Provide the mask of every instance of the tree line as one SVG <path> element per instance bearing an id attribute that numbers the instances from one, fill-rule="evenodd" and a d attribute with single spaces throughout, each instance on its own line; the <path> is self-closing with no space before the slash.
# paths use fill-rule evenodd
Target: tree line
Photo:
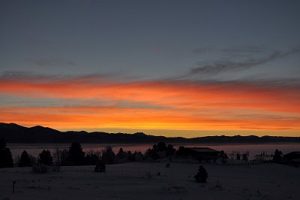
<path id="1" fill-rule="evenodd" d="M 155 144 L 144 153 L 138 152 L 124 151 L 121 147 L 117 153 L 113 151 L 112 147 L 108 146 L 101 152 L 84 152 L 80 143 L 76 142 L 71 143 L 70 148 L 63 150 L 59 150 L 52 152 L 46 149 L 42 150 L 37 157 L 31 156 L 28 152 L 24 150 L 14 163 L 10 149 L 8 148 L 4 139 L 0 139 L 0 168 L 5 168 L 17 166 L 18 167 L 30 167 L 35 165 L 40 164 L 48 166 L 65 166 L 88 165 L 95 165 L 100 162 L 104 164 L 109 164 L 130 162 L 139 161 L 151 161 L 166 158 L 170 160 L 175 156 L 178 157 L 186 157 L 188 156 L 184 150 L 184 147 L 181 147 L 176 150 L 171 144 L 168 145 L 164 142 L 160 142 Z M 276 162 L 280 162 L 282 159 L 282 152 L 276 150 L 274 154 L 273 161 Z M 223 159 L 227 159 L 228 157 L 222 150 L 220 156 Z M 240 159 L 238 154 L 237 159 L 238 160 Z"/>

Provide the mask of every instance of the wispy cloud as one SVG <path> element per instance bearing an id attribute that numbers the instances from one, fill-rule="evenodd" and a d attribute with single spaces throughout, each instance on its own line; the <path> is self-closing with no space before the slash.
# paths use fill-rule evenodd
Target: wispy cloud
<path id="1" fill-rule="evenodd" d="M 219 50 L 225 53 L 242 54 L 255 54 L 263 52 L 266 50 L 263 46 L 259 45 L 248 45 L 244 46 L 239 46 L 224 48 L 222 48 Z"/>
<path id="2" fill-rule="evenodd" d="M 264 57 L 254 58 L 250 58 L 243 61 L 236 61 L 228 60 L 220 62 L 214 62 L 216 63 L 201 65 L 203 64 L 198 64 L 198 66 L 190 69 L 191 70 L 182 76 L 179 76 L 179 78 L 187 78 L 195 75 L 200 76 L 209 76 L 219 74 L 225 72 L 237 71 L 249 69 L 253 67 L 271 62 L 275 60 L 283 58 L 291 55 L 300 53 L 300 49 L 299 47 L 297 48 L 293 48 L 287 51 L 275 51 L 272 53 Z M 247 48 L 247 51 L 253 53 L 257 52 L 257 48 Z M 234 52 L 238 51 L 238 49 L 223 49 L 226 51 Z"/>

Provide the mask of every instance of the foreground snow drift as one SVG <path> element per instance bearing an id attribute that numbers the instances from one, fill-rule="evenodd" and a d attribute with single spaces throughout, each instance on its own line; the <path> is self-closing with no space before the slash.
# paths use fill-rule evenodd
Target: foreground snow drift
<path id="1" fill-rule="evenodd" d="M 204 184 L 199 184 L 194 181 L 194 176 L 197 172 L 199 164 L 192 164 L 172 163 L 170 168 L 166 168 L 164 163 L 128 163 L 126 164 L 108 165 L 106 173 L 94 173 L 94 166 L 66 167 L 62 167 L 61 172 L 53 172 L 45 174 L 33 174 L 30 168 L 20 168 L 0 169 L 0 200 L 27 199 L 95 199 L 136 199 L 140 200 L 155 199 L 236 199 L 300 199 L 300 193 L 299 189 L 300 181 L 300 168 L 295 168 L 287 166 L 274 164 L 266 164 L 251 166 L 242 165 L 238 166 L 204 165 L 208 172 L 208 183 Z M 14 193 L 12 193 L 13 180 L 16 180 Z"/>

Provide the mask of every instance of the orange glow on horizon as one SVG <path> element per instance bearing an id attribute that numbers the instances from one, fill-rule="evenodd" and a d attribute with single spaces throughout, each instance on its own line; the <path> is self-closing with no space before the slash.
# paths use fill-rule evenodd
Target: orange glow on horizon
<path id="1" fill-rule="evenodd" d="M 39 81 L 17 80 L 0 80 L 0 94 L 36 99 L 43 98 L 51 98 L 69 100 L 91 100 L 100 101 L 104 100 L 111 103 L 111 106 L 76 105 L 68 106 L 0 106 L 0 121 L 18 123 L 28 125 L 42 125 L 62 129 L 79 129 L 83 127 L 93 129 L 135 129 L 146 130 L 150 129 L 169 130 L 238 130 L 295 131 L 300 131 L 300 97 L 299 88 L 290 86 L 280 87 L 272 87 L 246 83 L 237 84 L 229 83 L 224 84 L 216 83 L 203 83 L 188 81 L 141 81 L 133 82 L 91 81 L 76 79 L 78 80 L 53 80 Z M 119 104 L 126 101 L 126 105 Z"/>

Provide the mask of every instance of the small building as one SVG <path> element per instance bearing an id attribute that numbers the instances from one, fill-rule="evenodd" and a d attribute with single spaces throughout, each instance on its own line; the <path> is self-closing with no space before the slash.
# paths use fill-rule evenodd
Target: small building
<path id="1" fill-rule="evenodd" d="M 283 158 L 284 162 L 286 162 L 286 163 L 299 166 L 300 164 L 300 151 L 294 151 L 296 152 L 291 152 L 287 154 L 285 154 Z"/>
<path id="2" fill-rule="evenodd" d="M 189 156 L 194 158 L 200 161 L 200 162 L 204 161 L 208 162 L 209 161 L 215 161 L 220 158 L 223 158 L 223 152 L 215 150 L 211 148 L 205 147 L 180 147 L 179 152 L 182 156 Z"/>

